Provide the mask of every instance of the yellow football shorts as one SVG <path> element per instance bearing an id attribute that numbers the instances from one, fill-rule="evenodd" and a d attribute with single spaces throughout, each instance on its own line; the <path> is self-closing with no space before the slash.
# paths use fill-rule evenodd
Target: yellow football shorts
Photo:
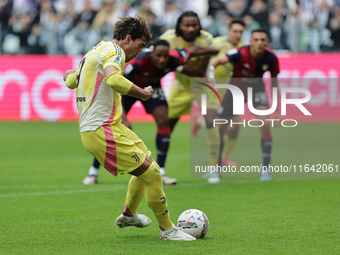
<path id="1" fill-rule="evenodd" d="M 146 156 L 151 157 L 151 151 L 147 148 L 142 140 L 131 130 L 119 122 L 114 124 L 101 126 L 96 131 L 87 131 L 81 133 L 81 138 L 83 145 L 87 151 L 93 155 L 100 163 L 107 170 L 115 176 L 119 173 L 128 173 L 138 168 L 145 160 Z"/>

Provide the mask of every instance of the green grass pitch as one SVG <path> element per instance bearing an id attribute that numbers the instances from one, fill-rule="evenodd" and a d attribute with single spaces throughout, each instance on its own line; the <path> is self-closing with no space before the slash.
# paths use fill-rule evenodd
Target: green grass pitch
<path id="1" fill-rule="evenodd" d="M 189 123 L 179 123 L 173 135 L 167 163 L 167 171 L 169 175 L 178 179 L 178 185 L 164 188 L 166 193 L 172 221 L 176 222 L 178 215 L 183 211 L 190 208 L 197 208 L 206 213 L 210 221 L 210 227 L 206 237 L 193 242 L 175 242 L 159 240 L 159 232 L 156 220 L 143 199 L 139 212 L 150 216 L 153 221 L 152 225 L 145 229 L 130 228 L 120 229 L 113 222 L 123 209 L 129 175 L 120 175 L 115 178 L 102 168 L 100 173 L 99 184 L 92 186 L 85 186 L 81 184 L 92 162 L 92 157 L 82 148 L 77 123 L 12 123 L 0 122 L 0 167 L 1 171 L 0 186 L 0 254 L 162 254 L 340 254 L 340 179 L 330 178 L 314 179 L 283 178 L 262 183 L 258 178 L 248 179 L 223 179 L 220 185 L 208 185 L 206 181 L 198 178 L 190 178 L 190 142 Z M 301 124 L 300 129 L 274 129 L 273 164 L 308 163 L 328 163 L 339 164 L 339 124 Z M 253 164 L 260 162 L 259 129 L 243 128 L 232 156 L 235 161 Z M 133 123 L 133 129 L 155 153 L 155 124 Z"/>

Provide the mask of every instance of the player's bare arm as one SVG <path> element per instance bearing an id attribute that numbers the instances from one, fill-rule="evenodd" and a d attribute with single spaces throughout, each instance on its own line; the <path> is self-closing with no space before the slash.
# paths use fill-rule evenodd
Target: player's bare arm
<path id="1" fill-rule="evenodd" d="M 219 65 L 224 64 L 229 62 L 229 60 L 226 54 L 225 56 L 223 53 L 223 55 L 213 58 L 212 59 L 210 62 L 211 65 L 215 68 Z"/>
<path id="2" fill-rule="evenodd" d="M 145 87 L 146 88 L 141 88 L 134 84 L 123 76 L 116 67 L 112 66 L 109 66 L 105 68 L 104 73 L 106 83 L 113 88 L 119 93 L 130 96 L 138 98 L 145 101 L 151 98 L 153 93 L 153 90 L 151 86 Z"/>
<path id="3" fill-rule="evenodd" d="M 188 67 L 184 66 L 182 73 L 186 74 L 187 75 L 200 77 L 204 77 L 204 76 L 206 72 L 207 68 L 210 59 L 208 56 L 207 58 L 203 58 L 199 60 L 196 67 Z"/>
<path id="4" fill-rule="evenodd" d="M 193 56 L 202 55 L 214 55 L 218 54 L 219 50 L 217 47 L 213 47 L 199 46 L 193 46 L 189 48 L 192 58 Z"/>

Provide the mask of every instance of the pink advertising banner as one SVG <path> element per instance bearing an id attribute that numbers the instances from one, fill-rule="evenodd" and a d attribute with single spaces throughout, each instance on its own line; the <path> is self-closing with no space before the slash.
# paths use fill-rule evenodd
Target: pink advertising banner
<path id="1" fill-rule="evenodd" d="M 67 88 L 64 84 L 62 77 L 65 70 L 76 68 L 80 60 L 80 56 L 0 56 L 0 121 L 76 121 L 78 116 L 75 101 L 75 91 Z M 340 72 L 340 54 L 292 54 L 279 55 L 281 72 L 279 76 L 279 87 L 293 87 L 304 88 L 311 92 L 311 99 L 304 105 L 312 115 L 307 117 L 294 105 L 287 105 L 287 118 L 306 121 L 327 121 L 336 122 L 340 121 L 340 85 L 338 79 Z M 146 114 L 141 104 L 137 102 L 127 117 L 132 121 L 151 121 L 152 117 Z M 171 73 L 162 79 L 162 85 L 167 96 L 175 76 Z M 287 98 L 298 98 L 302 95 L 294 93 L 289 93 Z M 270 93 L 269 85 L 267 92 Z M 190 118 L 186 115 L 184 119 Z"/>

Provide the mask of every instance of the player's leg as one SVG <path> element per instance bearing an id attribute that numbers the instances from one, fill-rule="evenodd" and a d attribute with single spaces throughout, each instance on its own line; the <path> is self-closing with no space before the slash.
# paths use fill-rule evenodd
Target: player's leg
<path id="1" fill-rule="evenodd" d="M 197 101 L 195 99 L 192 104 L 192 109 L 190 119 L 190 125 L 191 133 L 195 136 L 196 136 L 201 128 L 205 128 L 206 126 L 206 122 L 204 116 L 202 116 L 200 107 Z"/>
<path id="2" fill-rule="evenodd" d="M 270 122 L 264 120 L 269 119 L 269 116 L 258 115 L 257 118 L 261 120 L 262 120 L 263 126 L 260 127 L 262 156 L 263 164 L 262 162 L 263 170 L 261 174 L 261 180 L 269 180 L 272 178 L 269 170 L 270 160 L 271 162 L 272 141 L 272 136 L 270 128 Z M 258 110 L 266 110 L 269 108 L 266 106 L 259 106 L 255 108 Z"/>
<path id="3" fill-rule="evenodd" d="M 271 158 L 272 144 L 272 136 L 270 128 L 270 122 L 264 120 L 269 119 L 269 116 L 258 115 L 257 118 L 261 120 L 263 124 L 260 128 L 261 138 L 261 144 L 262 156 L 263 164 L 262 162 L 263 167 L 261 175 L 261 180 L 271 180 L 271 174 L 269 168 Z M 258 110 L 267 110 L 268 108 L 267 96 L 265 90 L 264 84 L 263 83 L 261 78 L 256 86 L 253 85 L 253 107 Z"/>
<path id="4" fill-rule="evenodd" d="M 237 166 L 237 163 L 231 160 L 230 155 L 235 146 L 239 131 L 239 125 L 230 125 L 230 118 L 228 121 L 228 125 L 222 125 L 220 126 L 224 126 L 224 130 L 220 130 L 221 138 L 221 144 L 220 149 L 221 147 L 220 156 L 220 160 L 221 164 L 228 166 L 228 165 L 233 166 Z M 233 123 L 237 123 L 241 121 L 240 120 L 238 116 L 233 116 L 232 119 L 231 119 Z"/>
<path id="5" fill-rule="evenodd" d="M 171 131 L 170 126 L 170 120 L 168 116 L 168 107 L 164 93 L 161 87 L 154 87 L 154 93 L 152 98 L 146 101 L 142 102 L 147 113 L 152 114 L 157 125 L 156 139 L 157 155 L 157 162 L 160 167 L 160 171 L 162 175 L 163 185 L 172 185 L 176 184 L 177 180 L 175 178 L 171 178 L 166 175 L 165 166 L 166 159 L 168 151 L 170 140 L 170 135 Z"/>
<path id="6" fill-rule="evenodd" d="M 163 184 L 166 185 L 172 185 L 177 183 L 177 180 L 175 178 L 171 178 L 166 175 L 165 166 L 166 159 L 169 147 L 170 141 L 170 135 L 171 131 L 170 126 L 170 120 L 168 116 L 168 110 L 167 106 L 161 105 L 155 108 L 152 112 L 152 114 L 156 122 L 157 126 L 156 142 L 157 152 L 157 162 L 160 167 L 160 171 L 162 176 Z"/>
<path id="7" fill-rule="evenodd" d="M 131 202 L 125 207 L 137 208 L 141 199 L 140 194 L 136 194 L 136 188 L 130 186 L 137 183 L 137 179 L 143 182 L 145 189 L 145 195 L 147 204 L 152 210 L 158 222 L 161 232 L 161 240 L 169 240 L 188 241 L 195 240 L 195 238 L 177 229 L 171 221 L 169 215 L 168 207 L 162 184 L 162 180 L 158 165 L 150 158 L 146 157 L 144 163 L 134 171 L 129 173 L 133 175 L 129 184 L 129 189 L 127 197 L 127 202 Z M 136 214 L 133 216 L 122 215 L 118 217 L 116 222 L 131 222 L 125 225 L 130 226 L 145 227 L 150 225 L 149 220 L 145 218 L 147 216 Z M 129 194 L 133 192 L 138 196 L 128 198 Z M 138 184 L 142 187 L 141 183 Z"/>
<path id="8" fill-rule="evenodd" d="M 218 110 L 218 116 L 220 119 L 224 119 L 229 122 L 225 125 L 219 125 L 221 142 L 220 145 L 220 162 L 225 165 L 235 165 L 237 164 L 230 159 L 230 155 L 236 143 L 237 138 L 239 130 L 239 125 L 230 125 L 231 121 L 235 122 L 239 122 L 238 116 L 233 116 L 233 98 L 232 94 L 229 89 L 225 94 L 223 98 L 222 105 Z"/>
<path id="9" fill-rule="evenodd" d="M 191 236 L 179 231 L 177 231 L 170 219 L 165 195 L 163 189 L 162 178 L 160 173 L 158 164 L 149 157 L 151 153 L 135 133 L 127 129 L 121 128 L 126 135 L 129 141 L 133 141 L 135 146 L 131 146 L 127 145 L 126 141 L 117 141 L 117 151 L 121 151 L 121 155 L 117 155 L 118 159 L 122 159 L 118 163 L 117 168 L 122 169 L 130 169 L 134 167 L 134 165 L 139 164 L 137 168 L 131 171 L 127 170 L 129 174 L 133 175 L 130 180 L 128 187 L 128 192 L 126 198 L 126 202 L 123 214 L 118 217 L 116 221 L 117 225 L 121 227 L 131 226 L 144 227 L 150 225 L 151 221 L 148 217 L 137 213 L 137 209 L 144 193 L 146 198 L 146 202 L 153 212 L 161 229 L 161 236 L 163 239 L 178 240 L 195 240 Z M 125 172 L 124 170 L 120 170 L 117 172 Z M 133 153 L 132 159 L 129 155 Z"/>
<path id="10" fill-rule="evenodd" d="M 170 118 L 170 126 L 171 134 L 173 132 L 175 127 L 179 120 L 179 116 L 178 118 Z"/>
<path id="11" fill-rule="evenodd" d="M 86 176 L 84 180 L 81 182 L 85 185 L 90 185 L 95 184 L 97 183 L 97 179 L 99 174 L 99 169 L 100 165 L 99 161 L 95 158 L 94 158 L 92 166 L 89 169 L 88 176 Z"/>
<path id="12" fill-rule="evenodd" d="M 208 107 L 206 116 L 205 117 L 207 132 L 207 142 L 209 153 L 210 166 L 216 166 L 218 163 L 219 156 L 220 142 L 220 136 L 218 126 L 214 127 L 213 122 L 215 121 L 213 120 L 217 118 L 217 111 L 214 109 L 209 109 Z M 220 173 L 211 173 L 210 177 L 209 175 L 208 183 L 214 184 L 220 182 Z"/>

